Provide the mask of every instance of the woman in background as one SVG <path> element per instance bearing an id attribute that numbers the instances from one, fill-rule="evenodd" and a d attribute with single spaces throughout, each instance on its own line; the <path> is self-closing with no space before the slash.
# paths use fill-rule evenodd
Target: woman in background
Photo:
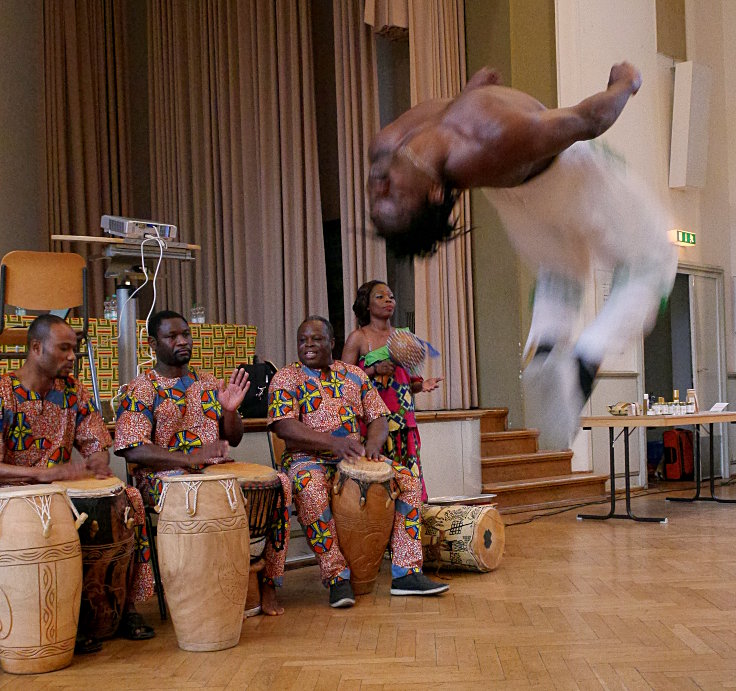
<path id="1" fill-rule="evenodd" d="M 357 296 L 352 308 L 360 327 L 352 332 L 346 340 L 341 359 L 350 364 L 356 364 L 362 368 L 375 386 L 389 410 L 389 433 L 383 449 L 384 455 L 408 468 L 422 482 L 422 500 L 426 502 L 427 494 L 420 463 L 420 450 L 421 444 L 414 412 L 414 393 L 427 392 L 437 389 L 442 378 L 425 379 L 410 374 L 406 369 L 390 359 L 387 344 L 389 337 L 395 330 L 390 323 L 395 309 L 395 299 L 389 286 L 384 282 L 373 280 L 364 284 L 358 289 Z"/>

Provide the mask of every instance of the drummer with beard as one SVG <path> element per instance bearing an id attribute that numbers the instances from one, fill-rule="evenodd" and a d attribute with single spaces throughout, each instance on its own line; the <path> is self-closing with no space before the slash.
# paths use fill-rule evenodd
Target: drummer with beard
<path id="1" fill-rule="evenodd" d="M 48 483 L 92 477 L 105 478 L 112 476 L 108 450 L 112 443 L 104 421 L 83 385 L 75 380 L 72 374 L 76 360 L 77 336 L 74 330 L 59 316 L 45 314 L 36 318 L 29 327 L 27 339 L 27 356 L 23 365 L 16 371 L 12 371 L 0 377 L 0 484 Z M 156 634 L 136 610 L 135 603 L 149 599 L 154 593 L 142 497 L 136 488 L 126 487 L 127 496 L 134 509 L 136 547 L 128 574 L 125 610 L 122 614 L 118 634 L 132 640 L 150 639 Z M 80 633 L 75 644 L 76 654 L 98 652 L 102 647 L 100 641 Z M 81 459 L 72 457 L 72 449 L 78 450 Z"/>
<path id="2" fill-rule="evenodd" d="M 329 500 L 338 462 L 362 457 L 391 465 L 400 493 L 397 500 L 390 546 L 392 558 L 391 595 L 434 595 L 447 591 L 449 586 L 431 580 L 422 573 L 421 516 L 421 482 L 407 468 L 379 455 L 388 434 L 388 409 L 364 372 L 356 366 L 333 359 L 334 333 L 330 322 L 319 316 L 309 316 L 299 327 L 297 333 L 298 361 L 279 370 L 270 383 L 268 416 L 270 429 L 287 443 L 281 464 L 293 484 L 297 515 L 319 564 L 322 583 L 330 588 L 329 605 L 336 608 L 353 606 L 355 599 L 350 583 L 350 569 L 341 551 Z M 366 436 L 362 439 L 359 432 L 359 421 L 366 425 Z"/>
<path id="3" fill-rule="evenodd" d="M 118 408 L 115 435 L 115 453 L 136 466 L 133 473 L 145 500 L 154 506 L 158 501 L 166 476 L 200 472 L 205 465 L 226 461 L 230 445 L 237 446 L 243 436 L 243 424 L 238 409 L 249 387 L 248 376 L 244 369 L 236 369 L 226 382 L 209 373 L 198 372 L 189 365 L 192 354 L 193 341 L 188 322 L 181 314 L 166 309 L 151 316 L 148 323 L 149 344 L 155 355 L 155 368 L 136 377 L 125 388 Z M 274 615 L 283 614 L 283 609 L 278 603 L 275 589 L 282 581 L 288 533 L 288 512 L 281 528 L 282 539 L 277 547 L 270 539 L 266 544 L 261 606 L 264 613 Z"/>

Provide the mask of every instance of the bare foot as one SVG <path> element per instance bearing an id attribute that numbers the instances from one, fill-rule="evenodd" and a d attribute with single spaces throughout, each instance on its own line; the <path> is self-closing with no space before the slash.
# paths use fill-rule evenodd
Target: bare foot
<path id="1" fill-rule="evenodd" d="M 278 616 L 284 614 L 284 608 L 278 602 L 276 594 L 276 590 L 273 585 L 266 583 L 261 583 L 261 608 L 263 613 L 270 616 Z"/>

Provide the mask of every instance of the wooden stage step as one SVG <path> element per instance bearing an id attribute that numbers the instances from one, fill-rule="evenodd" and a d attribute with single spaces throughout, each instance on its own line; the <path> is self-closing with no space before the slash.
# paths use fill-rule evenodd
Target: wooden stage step
<path id="1" fill-rule="evenodd" d="M 480 420 L 481 433 L 496 432 L 504 431 L 508 429 L 508 408 L 492 408 L 484 409 L 484 413 Z"/>
<path id="2" fill-rule="evenodd" d="M 495 493 L 499 511 L 503 513 L 505 509 L 520 510 L 532 510 L 532 507 L 560 505 L 559 502 L 573 502 L 602 500 L 607 496 L 606 489 L 607 474 L 597 474 L 589 472 L 579 472 L 559 476 L 483 484 L 483 493 Z"/>
<path id="3" fill-rule="evenodd" d="M 509 454 L 524 453 L 534 453 L 538 448 L 537 443 L 539 432 L 534 429 L 512 429 L 492 432 L 481 432 L 481 457 L 501 456 Z"/>
<path id="4" fill-rule="evenodd" d="M 534 451 L 530 453 L 519 453 L 506 455 L 485 457 L 481 458 L 482 470 L 482 480 L 484 484 L 491 483 L 528 480 L 534 478 L 563 476 L 571 473 L 572 451 Z"/>

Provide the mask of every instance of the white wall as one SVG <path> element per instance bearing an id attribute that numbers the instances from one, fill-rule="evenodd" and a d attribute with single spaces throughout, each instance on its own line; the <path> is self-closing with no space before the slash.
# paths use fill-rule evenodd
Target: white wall
<path id="1" fill-rule="evenodd" d="M 680 261 L 695 265 L 722 268 L 727 278 L 736 274 L 736 247 L 732 238 L 736 222 L 736 66 L 736 3 L 731 0 L 686 0 L 687 42 L 688 59 L 707 65 L 712 69 L 712 95 L 709 126 L 710 140 L 706 187 L 701 190 L 669 190 L 668 181 L 673 79 L 672 60 L 656 53 L 656 0 L 556 0 L 556 17 L 559 105 L 570 105 L 605 87 L 612 64 L 626 59 L 642 70 L 643 88 L 628 104 L 618 121 L 603 137 L 606 143 L 623 156 L 629 166 L 640 174 L 670 212 L 677 226 L 697 233 L 697 247 L 680 250 Z M 638 374 L 635 378 L 605 376 L 603 385 L 599 385 L 588 412 L 600 413 L 606 403 L 642 395 L 642 359 L 640 345 L 630 359 Z M 606 472 L 608 465 L 607 444 L 592 442 L 592 453 L 588 446 L 589 438 L 582 434 L 574 447 L 573 469 Z M 727 292 L 726 328 L 729 371 L 736 369 L 735 362 L 730 286 Z M 586 306 L 588 319 L 594 312 L 592 280 Z M 604 363 L 604 370 L 620 372 L 615 363 Z"/>

